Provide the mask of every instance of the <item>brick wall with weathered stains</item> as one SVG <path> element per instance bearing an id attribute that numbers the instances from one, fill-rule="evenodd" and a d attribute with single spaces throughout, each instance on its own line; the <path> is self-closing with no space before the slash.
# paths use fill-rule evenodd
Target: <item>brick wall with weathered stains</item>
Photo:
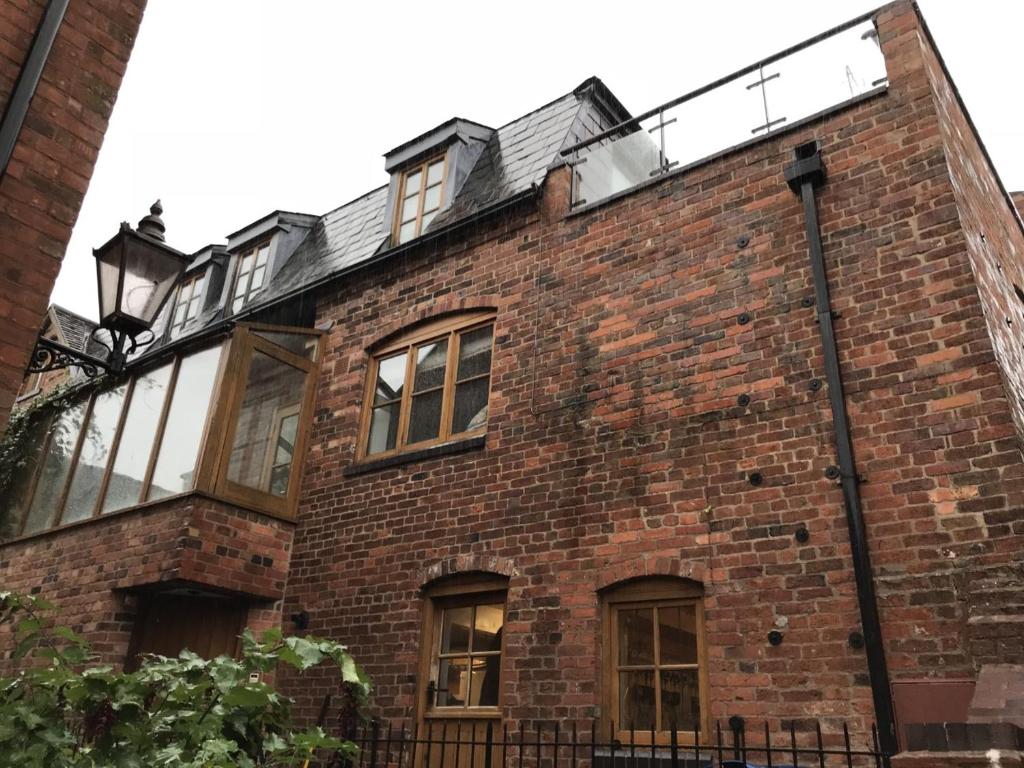
<path id="1" fill-rule="evenodd" d="M 89 182 L 142 17 L 145 0 L 75 0 L 70 3 L 45 66 L 5 175 L 0 180 L 0 315 L 5 330 L 0 341 L 0 431 L 5 426 L 49 302 L 49 298 Z M 38 0 L 0 4 L 0 114 L 8 102 L 47 4 Z"/>
<path id="2" fill-rule="evenodd" d="M 796 145 L 818 139 L 829 178 L 819 192 L 821 224 L 870 542 L 877 574 L 886 650 L 893 677 L 972 676 L 984 654 L 967 640 L 973 591 L 962 589 L 962 557 L 1008 562 L 1023 539 L 1005 520 L 1022 502 L 1021 463 L 1006 395 L 974 282 L 913 7 L 905 2 L 884 9 L 878 20 L 891 83 L 887 92 L 804 127 L 735 152 L 582 214 L 568 215 L 567 171 L 550 174 L 539 212 L 487 221 L 471 236 L 421 248 L 321 292 L 319 321 L 330 324 L 285 608 L 311 612 L 311 631 L 347 641 L 375 680 L 377 711 L 396 718 L 412 712 L 421 642 L 422 586 L 439 573 L 496 570 L 509 576 L 502 712 L 507 720 L 591 717 L 601 702 L 599 588 L 639 574 L 677 574 L 704 583 L 712 717 L 849 717 L 862 733 L 872 718 L 866 661 L 846 640 L 860 625 L 841 492 L 824 470 L 836 462 L 815 311 L 802 209 L 782 177 Z M 486 448 L 353 476 L 357 432 L 372 344 L 397 329 L 436 315 L 471 307 L 495 308 L 495 347 Z M 334 681 L 310 674 L 286 687 L 312 716 Z M 793 539 L 802 524 L 811 532 L 806 545 Z M 782 631 L 782 645 L 767 644 L 770 630 Z"/>

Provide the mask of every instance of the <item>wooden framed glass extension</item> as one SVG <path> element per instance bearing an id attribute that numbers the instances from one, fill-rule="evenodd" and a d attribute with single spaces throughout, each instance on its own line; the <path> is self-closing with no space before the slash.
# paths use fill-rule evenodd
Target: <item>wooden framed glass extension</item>
<path id="1" fill-rule="evenodd" d="M 60 412 L 39 415 L 32 424 L 24 471 L 3 494 L 0 535 L 6 538 L 30 535 L 168 497 L 197 491 L 280 517 L 294 517 L 302 459 L 308 442 L 321 334 L 317 330 L 249 324 L 237 326 L 229 336 L 188 348 L 75 398 Z"/>
<path id="2" fill-rule="evenodd" d="M 411 450 L 417 450 L 450 441 L 485 434 L 487 424 L 493 342 L 494 312 L 482 310 L 446 317 L 417 327 L 375 350 L 371 362 L 360 427 L 358 457 L 375 459 Z"/>
<path id="3" fill-rule="evenodd" d="M 443 206 L 446 170 L 446 154 L 438 157 L 433 157 L 403 172 L 397 200 L 393 234 L 393 244 L 399 245 L 419 236 L 429 225 Z"/>
<path id="4" fill-rule="evenodd" d="M 669 743 L 672 730 L 678 730 L 680 742 L 692 742 L 695 728 L 708 738 L 707 668 L 703 624 L 702 588 L 696 582 L 666 577 L 636 580 L 605 591 L 602 595 L 603 649 L 602 678 L 604 725 L 611 737 L 634 743 L 650 742 L 652 732 L 657 743 Z"/>

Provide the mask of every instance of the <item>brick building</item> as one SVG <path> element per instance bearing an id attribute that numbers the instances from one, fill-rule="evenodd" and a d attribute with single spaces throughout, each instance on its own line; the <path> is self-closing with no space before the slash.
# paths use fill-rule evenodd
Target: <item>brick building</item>
<path id="1" fill-rule="evenodd" d="M 695 93 L 634 117 L 597 78 L 498 129 L 456 118 L 386 153 L 388 184 L 322 216 L 276 211 L 196 254 L 159 328 L 159 342 L 133 360 L 126 380 L 98 385 L 64 412 L 43 420 L 8 514 L 13 540 L 0 548 L 0 573 L 11 588 L 44 590 L 113 660 L 189 645 L 228 651 L 240 626 L 282 624 L 347 641 L 374 680 L 376 713 L 424 722 L 598 721 L 609 734 L 628 724 L 661 732 L 674 722 L 708 731 L 712 720 L 735 715 L 783 722 L 848 719 L 858 731 L 899 718 L 967 719 L 979 675 L 1024 662 L 1021 431 L 1024 427 L 1024 231 L 914 4 L 899 1 Z M 310 719 L 336 683 L 309 675 L 280 681 Z"/>
<path id="2" fill-rule="evenodd" d="M 49 304 L 49 298 L 89 182 L 142 17 L 145 1 L 118 2 L 112 0 L 29 0 L 4 4 L 0 11 L 0 296 L 0 313 L 6 330 L 0 342 L 0 430 L 7 422 L 10 410 L 23 384 L 23 375 Z"/>

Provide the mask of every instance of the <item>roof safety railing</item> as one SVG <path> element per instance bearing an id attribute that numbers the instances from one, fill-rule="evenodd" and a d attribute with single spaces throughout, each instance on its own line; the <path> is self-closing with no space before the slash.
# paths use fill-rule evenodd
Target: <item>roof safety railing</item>
<path id="1" fill-rule="evenodd" d="M 574 208 L 596 203 L 681 167 L 685 168 L 712 156 L 787 128 L 801 121 L 886 88 L 886 69 L 872 12 L 789 48 L 590 137 L 562 151 L 573 171 L 572 204 Z"/>

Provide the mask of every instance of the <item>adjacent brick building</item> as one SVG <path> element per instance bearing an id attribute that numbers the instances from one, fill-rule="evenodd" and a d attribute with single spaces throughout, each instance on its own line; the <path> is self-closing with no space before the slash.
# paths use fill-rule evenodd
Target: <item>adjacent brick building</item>
<path id="1" fill-rule="evenodd" d="M 0 313 L 6 330 L 0 344 L 0 429 L 6 424 L 10 409 L 23 383 L 24 372 L 49 303 L 49 299 L 74 223 L 77 218 L 142 18 L 145 1 L 67 0 L 7 2 L 0 11 L 0 110 L 3 140 L 14 142 L 0 167 Z"/>
<path id="2" fill-rule="evenodd" d="M 1024 468 L 1021 461 L 1024 232 L 913 3 L 897 1 L 792 55 L 839 52 L 840 99 L 798 73 L 825 71 L 819 59 L 772 58 L 741 73 L 733 84 L 769 87 L 776 67 L 812 105 L 730 114 L 722 133 L 751 137 L 732 146 L 716 134 L 695 158 L 659 142 L 673 118 L 704 107 L 699 95 L 634 118 L 597 79 L 497 130 L 455 118 L 386 154 L 391 183 L 321 217 L 277 211 L 197 254 L 156 346 L 134 361 L 133 393 L 154 365 L 175 365 L 179 382 L 196 351 L 231 337 L 204 394 L 211 404 L 186 473 L 160 473 L 162 447 L 180 427 L 168 395 L 148 469 L 140 479 L 100 451 L 105 476 L 91 520 L 76 519 L 66 491 L 51 521 L 26 534 L 31 508 L 0 556 L 5 582 L 51 593 L 114 659 L 129 653 L 134 611 L 167 590 L 244 600 L 258 625 L 275 619 L 348 642 L 375 682 L 374 712 L 423 722 L 599 721 L 601 729 L 691 727 L 734 715 L 785 723 L 845 719 L 865 733 L 893 689 L 919 704 L 950 703 L 937 686 L 958 686 L 964 718 L 982 669 L 1023 662 Z M 831 308 L 812 273 L 815 227 L 787 178 L 821 160 L 814 191 Z M 854 576 L 849 504 L 838 481 L 857 483 L 871 562 L 867 592 Z M 328 675 L 280 681 L 310 719 L 337 684 Z M 859 479 L 844 474 L 833 393 L 843 388 Z M 104 515 L 114 481 L 146 501 Z M 834 328 L 840 366 L 834 377 L 820 323 Z M 112 433 L 115 447 L 134 423 L 131 409 Z M 51 436 L 35 474 L 53 471 Z M 872 605 L 880 615 L 881 643 L 867 626 Z M 865 651 L 884 651 L 884 670 L 868 663 Z M 102 391 L 91 398 L 94 415 L 108 407 Z M 63 461 L 82 464 L 80 446 Z"/>

